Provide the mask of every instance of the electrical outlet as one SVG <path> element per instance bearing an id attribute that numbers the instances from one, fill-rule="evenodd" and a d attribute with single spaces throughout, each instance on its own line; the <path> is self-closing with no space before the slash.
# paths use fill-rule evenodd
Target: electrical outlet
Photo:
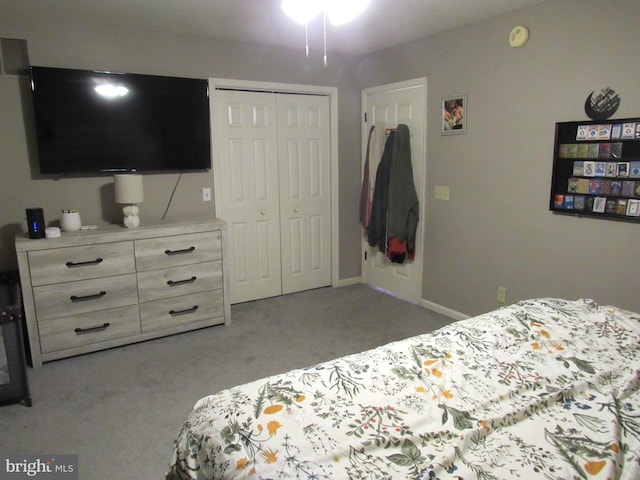
<path id="1" fill-rule="evenodd" d="M 506 303 L 507 289 L 506 287 L 499 286 L 498 288 L 497 301 L 501 303 Z"/>
<path id="2" fill-rule="evenodd" d="M 211 201 L 211 188 L 203 188 L 202 191 L 202 200 L 203 202 L 207 202 Z"/>

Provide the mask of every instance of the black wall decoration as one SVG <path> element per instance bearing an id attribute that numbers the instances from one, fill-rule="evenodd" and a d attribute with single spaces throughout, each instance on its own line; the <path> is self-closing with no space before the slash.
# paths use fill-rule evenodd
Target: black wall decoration
<path id="1" fill-rule="evenodd" d="M 620 104 L 620 97 L 614 90 L 607 86 L 594 96 L 595 91 L 592 91 L 588 96 L 585 102 L 585 112 L 588 117 L 596 121 L 608 119 L 614 114 L 615 114 Z"/>

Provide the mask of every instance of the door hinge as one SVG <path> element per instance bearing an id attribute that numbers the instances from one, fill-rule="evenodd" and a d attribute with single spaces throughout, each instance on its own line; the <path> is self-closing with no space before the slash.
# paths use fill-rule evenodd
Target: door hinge
<path id="1" fill-rule="evenodd" d="M 367 253 L 368 252 L 364 251 L 364 259 L 366 262 L 367 258 Z"/>
<path id="2" fill-rule="evenodd" d="M 364 121 L 366 124 L 368 120 L 367 119 L 367 114 L 365 111 L 364 116 Z"/>

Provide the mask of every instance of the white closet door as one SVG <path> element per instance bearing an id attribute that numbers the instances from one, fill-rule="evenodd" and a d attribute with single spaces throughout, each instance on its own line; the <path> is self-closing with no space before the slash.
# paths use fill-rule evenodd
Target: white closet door
<path id="1" fill-rule="evenodd" d="M 219 190 L 217 212 L 228 224 L 228 231 L 231 304 L 331 285 L 331 247 L 330 104 L 328 96 L 305 95 L 227 90 L 216 90 L 213 104 L 215 149 Z"/>
<path id="2" fill-rule="evenodd" d="M 280 206 L 278 180 L 278 156 L 276 95 L 270 93 L 218 90 L 215 95 L 214 116 L 214 136 L 218 158 L 221 191 L 219 196 L 221 217 L 228 222 L 228 233 L 231 303 L 237 303 L 281 294 L 280 221 Z"/>
<path id="3" fill-rule="evenodd" d="M 330 169 L 330 115 L 329 98 L 325 96 L 278 94 L 278 127 L 280 206 L 282 274 L 282 294 L 331 285 L 331 225 L 330 194 L 331 190 Z"/>

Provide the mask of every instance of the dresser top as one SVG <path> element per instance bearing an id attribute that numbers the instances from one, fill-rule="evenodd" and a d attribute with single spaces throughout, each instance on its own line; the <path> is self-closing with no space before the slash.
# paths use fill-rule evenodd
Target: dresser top
<path id="1" fill-rule="evenodd" d="M 176 220 L 150 225 L 146 225 L 135 228 L 127 228 L 122 225 L 105 225 L 92 230 L 81 230 L 77 232 L 63 232 L 59 238 L 39 239 L 30 239 L 27 233 L 20 233 L 16 235 L 15 242 L 16 252 L 24 252 L 82 245 L 88 245 L 121 241 L 126 241 L 175 235 L 187 234 L 226 229 L 226 224 L 223 220 L 213 217 L 201 217 L 175 221 Z"/>

